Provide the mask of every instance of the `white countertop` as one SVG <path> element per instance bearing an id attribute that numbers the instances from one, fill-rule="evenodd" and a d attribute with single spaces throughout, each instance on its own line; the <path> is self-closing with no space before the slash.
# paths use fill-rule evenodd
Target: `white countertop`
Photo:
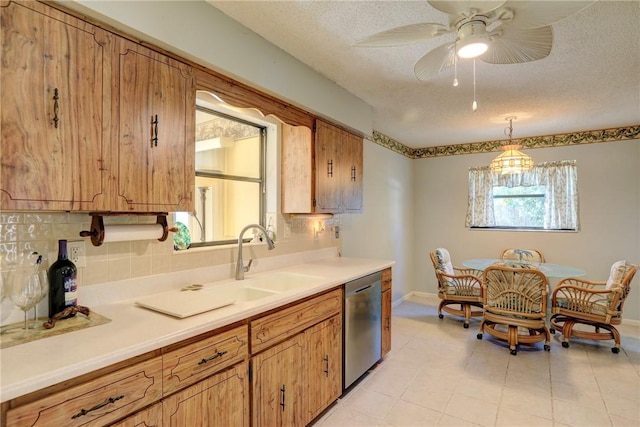
<path id="1" fill-rule="evenodd" d="M 318 276 L 322 279 L 311 280 L 312 284 L 254 301 L 241 302 L 187 318 L 180 319 L 136 306 L 134 297 L 106 303 L 90 305 L 91 310 L 110 319 L 109 323 L 42 339 L 0 350 L 1 382 L 1 401 L 3 402 L 113 364 L 247 318 L 391 266 L 395 261 L 384 260 L 334 257 L 289 266 L 272 270 L 246 274 L 246 279 L 266 277 L 279 272 Z M 206 284 L 208 286 L 242 284 L 242 282 L 228 279 Z M 95 296 L 95 300 L 105 300 Z M 102 294 L 109 292 L 103 289 Z"/>

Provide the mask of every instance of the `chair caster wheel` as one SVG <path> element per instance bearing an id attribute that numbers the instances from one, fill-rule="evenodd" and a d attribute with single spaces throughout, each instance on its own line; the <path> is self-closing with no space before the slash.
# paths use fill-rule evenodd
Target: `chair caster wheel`
<path id="1" fill-rule="evenodd" d="M 567 348 L 569 347 L 569 343 L 567 342 L 562 342 L 562 347 Z"/>
<path id="2" fill-rule="evenodd" d="M 476 336 L 478 340 L 482 340 L 483 336 L 483 335 L 482 333 L 478 333 L 477 336 Z"/>
<path id="3" fill-rule="evenodd" d="M 615 347 L 611 349 L 612 353 L 617 354 L 619 353 L 620 349 L 616 347 Z"/>
<path id="4" fill-rule="evenodd" d="M 441 314 L 439 314 L 438 317 L 439 319 L 443 319 L 444 316 Z"/>
<path id="5" fill-rule="evenodd" d="M 544 350 L 546 351 L 550 351 L 550 345 L 545 344 L 544 346 Z"/>
<path id="6" fill-rule="evenodd" d="M 556 330 L 552 328 L 549 330 L 551 334 L 555 334 L 556 332 Z"/>
<path id="7" fill-rule="evenodd" d="M 513 349 L 510 351 L 510 354 L 515 356 L 516 354 L 517 356 L 517 350 Z"/>
<path id="8" fill-rule="evenodd" d="M 464 323 L 463 326 L 463 328 L 467 329 L 469 328 L 469 324 L 468 323 Z"/>

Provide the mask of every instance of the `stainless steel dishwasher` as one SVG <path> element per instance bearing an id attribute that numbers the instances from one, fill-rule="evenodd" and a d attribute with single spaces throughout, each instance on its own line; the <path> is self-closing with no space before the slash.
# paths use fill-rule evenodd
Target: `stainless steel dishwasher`
<path id="1" fill-rule="evenodd" d="M 345 291 L 344 354 L 344 389 L 348 388 L 352 384 L 380 359 L 381 355 L 381 271 L 355 280 L 345 284 Z"/>

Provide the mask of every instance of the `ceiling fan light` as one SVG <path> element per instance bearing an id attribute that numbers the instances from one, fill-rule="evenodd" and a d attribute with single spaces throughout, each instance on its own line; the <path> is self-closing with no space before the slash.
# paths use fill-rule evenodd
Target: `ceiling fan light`
<path id="1" fill-rule="evenodd" d="M 458 40 L 456 44 L 456 49 L 458 57 L 467 59 L 477 57 L 485 53 L 489 48 L 486 30 L 486 24 L 482 21 L 471 21 L 465 23 L 458 28 Z"/>
<path id="2" fill-rule="evenodd" d="M 477 57 L 485 53 L 488 49 L 488 44 L 484 41 L 475 41 L 477 42 L 472 42 L 465 45 L 461 47 L 459 47 L 457 53 L 460 58 L 468 59 Z"/>
<path id="3" fill-rule="evenodd" d="M 533 161 L 531 157 L 519 151 L 521 147 L 518 145 L 508 145 L 503 147 L 504 152 L 494 159 L 490 164 L 490 168 L 493 173 L 504 174 L 513 174 L 527 172 L 531 170 L 533 166 Z"/>

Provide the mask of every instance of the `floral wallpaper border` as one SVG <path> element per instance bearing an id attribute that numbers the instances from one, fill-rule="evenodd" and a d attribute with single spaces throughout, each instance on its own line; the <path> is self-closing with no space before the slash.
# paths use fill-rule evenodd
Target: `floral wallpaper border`
<path id="1" fill-rule="evenodd" d="M 595 130 L 563 134 L 513 139 L 513 144 L 517 144 L 527 149 L 534 148 L 544 148 L 629 140 L 640 138 L 640 125 L 632 125 L 632 126 L 599 130 Z M 500 151 L 505 144 L 505 140 L 499 140 L 473 143 L 428 147 L 415 149 L 408 147 L 393 139 L 374 130 L 369 140 L 388 149 L 412 159 L 492 152 Z"/>

